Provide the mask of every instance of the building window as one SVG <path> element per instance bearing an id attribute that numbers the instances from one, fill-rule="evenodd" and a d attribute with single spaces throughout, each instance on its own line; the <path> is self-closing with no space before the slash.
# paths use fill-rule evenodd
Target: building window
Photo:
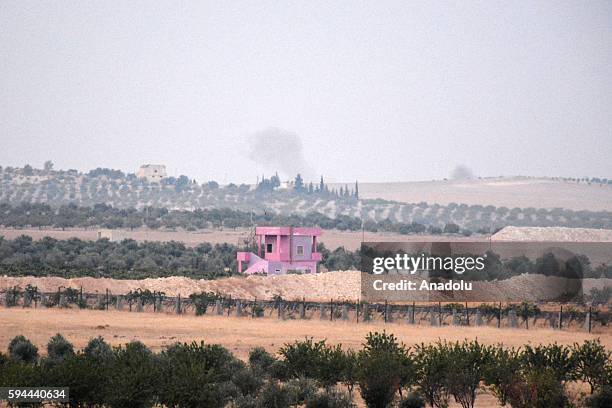
<path id="1" fill-rule="evenodd" d="M 302 245 L 298 245 L 296 251 L 298 256 L 299 255 L 304 255 L 304 246 Z"/>
<path id="2" fill-rule="evenodd" d="M 266 252 L 268 253 L 272 253 L 273 251 L 273 245 L 272 243 L 268 243 L 267 245 L 266 243 Z"/>

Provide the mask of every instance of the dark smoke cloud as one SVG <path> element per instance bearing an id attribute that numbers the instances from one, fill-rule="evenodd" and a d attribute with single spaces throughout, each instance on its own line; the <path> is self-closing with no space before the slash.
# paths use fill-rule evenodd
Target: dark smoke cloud
<path id="1" fill-rule="evenodd" d="M 292 132 L 278 128 L 269 128 L 264 130 L 257 132 L 249 138 L 247 156 L 256 163 L 263 166 L 271 172 L 278 171 L 282 178 L 288 179 L 293 179 L 299 172 L 305 180 L 310 181 L 315 179 L 315 173 L 304 157 L 302 141 L 298 135 Z"/>

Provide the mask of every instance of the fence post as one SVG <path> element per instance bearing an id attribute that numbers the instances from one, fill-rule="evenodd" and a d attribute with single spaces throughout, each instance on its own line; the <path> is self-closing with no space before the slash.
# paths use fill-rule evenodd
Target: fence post
<path id="1" fill-rule="evenodd" d="M 105 309 L 108 310 L 109 308 L 109 291 L 110 290 L 106 289 L 106 296 Z"/>
<path id="2" fill-rule="evenodd" d="M 257 303 L 257 299 L 255 296 L 255 299 L 254 299 L 251 311 L 251 317 L 254 318 L 255 316 L 255 310 Z"/>
<path id="3" fill-rule="evenodd" d="M 439 326 L 442 327 L 442 317 L 441 302 L 439 302 L 438 312 L 439 322 Z"/>
<path id="4" fill-rule="evenodd" d="M 501 302 L 499 303 L 498 316 L 498 322 L 497 327 L 500 328 L 501 328 L 502 306 Z"/>
<path id="5" fill-rule="evenodd" d="M 331 299 L 330 302 L 330 321 L 333 321 L 334 307 L 333 299 Z"/>
<path id="6" fill-rule="evenodd" d="M 483 322 L 482 319 L 482 314 L 479 308 L 478 310 L 477 308 L 476 312 L 475 325 L 478 326 L 482 326 Z"/>
<path id="7" fill-rule="evenodd" d="M 408 314 L 407 312 L 408 320 L 407 318 L 408 324 L 415 324 L 414 317 L 414 310 L 413 312 L 414 306 L 408 306 Z"/>
<path id="8" fill-rule="evenodd" d="M 242 304 L 240 300 L 237 300 L 236 307 L 236 315 L 237 317 L 241 317 L 242 315 Z"/>
<path id="9" fill-rule="evenodd" d="M 467 326 L 470 326 L 469 314 L 468 303 L 466 302 L 465 301 L 466 318 L 466 322 Z"/>
<path id="10" fill-rule="evenodd" d="M 385 300 L 385 305 L 383 313 L 384 315 L 384 322 L 387 323 L 387 306 L 388 308 L 387 300 Z"/>
<path id="11" fill-rule="evenodd" d="M 562 328 L 563 322 L 563 307 L 561 304 L 560 308 L 559 317 L 559 330 L 563 329 Z"/>
<path id="12" fill-rule="evenodd" d="M 216 306 L 215 304 L 217 314 L 218 316 L 222 316 L 223 314 L 223 304 L 221 299 L 217 299 L 216 302 Z"/>
<path id="13" fill-rule="evenodd" d="M 593 307 L 589 306 L 588 319 L 588 332 L 591 333 L 592 327 L 592 308 Z"/>
<path id="14" fill-rule="evenodd" d="M 360 306 L 360 302 L 359 300 L 356 304 L 356 323 L 359 323 L 359 318 Z"/>
<path id="15" fill-rule="evenodd" d="M 180 314 L 182 313 L 181 306 L 181 296 L 179 292 L 176 304 L 176 314 Z"/>

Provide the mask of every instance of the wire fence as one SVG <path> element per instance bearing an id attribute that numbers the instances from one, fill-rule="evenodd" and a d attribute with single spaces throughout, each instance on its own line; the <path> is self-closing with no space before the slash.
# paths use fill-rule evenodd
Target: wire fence
<path id="1" fill-rule="evenodd" d="M 327 320 L 332 322 L 363 323 L 379 322 L 437 327 L 448 326 L 484 326 L 502 328 L 521 328 L 526 329 L 545 328 L 601 332 L 607 329 L 612 314 L 609 305 L 590 306 L 577 304 L 485 303 L 476 306 L 458 303 L 424 303 L 400 304 L 339 301 L 331 299 L 327 302 L 317 302 L 302 300 L 285 300 L 278 296 L 271 300 L 245 299 L 233 298 L 211 293 L 181 297 L 167 296 L 160 292 L 136 291 L 125 294 L 114 294 L 108 290 L 102 293 L 86 293 L 81 289 L 59 287 L 55 292 L 42 292 L 32 286 L 24 290 L 14 287 L 0 292 L 0 305 L 6 308 L 16 307 L 29 308 L 73 308 L 97 310 L 119 310 L 134 312 L 145 312 L 206 315 L 259 318 L 275 318 L 281 320 L 299 319 L 308 320 Z"/>

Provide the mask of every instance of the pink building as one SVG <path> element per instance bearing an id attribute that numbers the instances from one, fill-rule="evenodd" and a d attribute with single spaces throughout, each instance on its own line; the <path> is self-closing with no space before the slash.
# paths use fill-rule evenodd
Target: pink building
<path id="1" fill-rule="evenodd" d="M 291 270 L 299 270 L 303 273 L 317 273 L 317 264 L 321 259 L 321 253 L 316 251 L 317 237 L 321 235 L 321 230 L 317 228 L 287 227 L 256 227 L 256 234 L 258 250 L 256 254 L 249 252 L 237 252 L 238 273 L 252 274 L 257 273 L 264 273 L 272 275 L 285 274 Z M 246 270 L 242 269 L 246 262 Z"/>

